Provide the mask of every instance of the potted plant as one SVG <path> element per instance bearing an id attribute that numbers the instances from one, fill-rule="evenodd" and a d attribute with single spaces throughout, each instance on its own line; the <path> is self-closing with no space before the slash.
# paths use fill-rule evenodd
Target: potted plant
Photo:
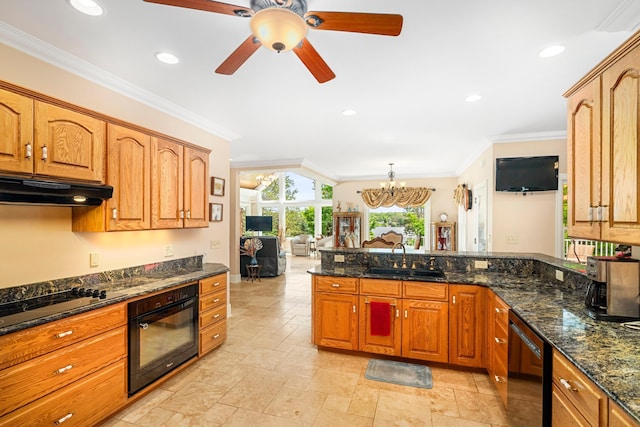
<path id="1" fill-rule="evenodd" d="M 258 265 L 256 257 L 257 251 L 263 248 L 263 244 L 261 240 L 257 237 L 252 237 L 251 239 L 247 239 L 244 243 L 240 250 L 241 255 L 246 255 L 251 257 L 250 265 Z"/>

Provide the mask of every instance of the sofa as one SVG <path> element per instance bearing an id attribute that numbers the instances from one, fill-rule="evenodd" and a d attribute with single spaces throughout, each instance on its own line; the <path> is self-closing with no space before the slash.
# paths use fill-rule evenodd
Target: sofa
<path id="1" fill-rule="evenodd" d="M 257 263 L 262 266 L 260 273 L 260 277 L 275 277 L 285 272 L 286 268 L 286 253 L 280 249 L 280 241 L 278 237 L 274 236 L 258 236 L 263 244 L 263 248 L 256 252 Z M 241 276 L 248 277 L 248 272 L 246 266 L 250 263 L 251 257 L 246 255 L 240 255 L 240 270 Z M 245 241 L 252 237 L 241 237 L 240 242 L 242 248 Z"/>

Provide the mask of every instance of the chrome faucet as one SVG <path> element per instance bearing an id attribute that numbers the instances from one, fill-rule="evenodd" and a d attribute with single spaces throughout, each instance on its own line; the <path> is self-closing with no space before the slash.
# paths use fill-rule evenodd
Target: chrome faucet
<path id="1" fill-rule="evenodd" d="M 400 246 L 401 247 L 403 251 L 402 260 L 402 266 L 401 268 L 405 269 L 407 268 L 406 259 L 406 249 L 404 244 L 400 243 L 395 243 L 392 249 L 392 256 L 395 252 L 396 247 Z M 394 268 L 398 268 L 397 263 L 397 261 L 395 261 L 393 267 Z"/>

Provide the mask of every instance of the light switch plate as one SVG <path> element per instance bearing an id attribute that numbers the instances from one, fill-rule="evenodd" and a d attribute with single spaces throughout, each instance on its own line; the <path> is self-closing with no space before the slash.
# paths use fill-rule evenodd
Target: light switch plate
<path id="1" fill-rule="evenodd" d="M 488 269 L 488 261 L 486 260 L 476 260 L 475 259 L 474 264 L 475 269 Z"/>
<path id="2" fill-rule="evenodd" d="M 563 281 L 564 279 L 564 275 L 563 271 L 559 270 L 556 269 L 556 279 L 560 281 Z"/>
<path id="3" fill-rule="evenodd" d="M 345 258 L 343 254 L 339 254 L 334 256 L 334 262 L 345 262 Z"/>
<path id="4" fill-rule="evenodd" d="M 173 256 L 173 248 L 172 244 L 169 244 L 165 246 L 164 251 L 164 255 L 165 257 L 169 257 Z"/>
<path id="5" fill-rule="evenodd" d="M 90 253 L 90 267 L 95 267 L 99 266 L 99 254 L 97 253 Z"/>

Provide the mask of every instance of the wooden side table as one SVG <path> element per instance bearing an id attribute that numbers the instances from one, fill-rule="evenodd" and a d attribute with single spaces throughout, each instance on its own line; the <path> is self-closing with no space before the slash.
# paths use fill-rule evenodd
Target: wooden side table
<path id="1" fill-rule="evenodd" d="M 311 239 L 309 242 L 309 248 L 310 254 L 311 254 L 315 257 L 317 257 L 317 253 L 316 240 L 313 238 L 309 238 Z"/>
<path id="2" fill-rule="evenodd" d="M 261 281 L 260 274 L 262 266 L 258 264 L 256 265 L 247 264 L 246 267 L 248 275 L 248 278 L 250 282 L 254 282 L 255 280 L 260 281 Z"/>

